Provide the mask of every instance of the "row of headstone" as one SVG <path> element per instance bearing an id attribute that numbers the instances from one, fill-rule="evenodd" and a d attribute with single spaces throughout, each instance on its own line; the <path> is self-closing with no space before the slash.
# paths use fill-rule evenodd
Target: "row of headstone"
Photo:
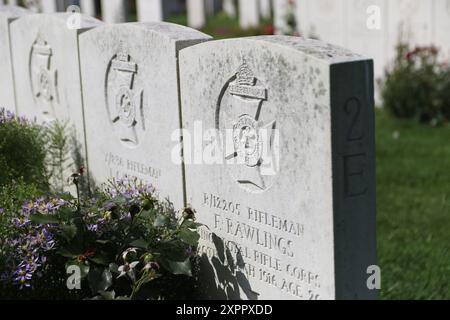
<path id="1" fill-rule="evenodd" d="M 306 37 L 314 37 L 338 45 L 342 46 L 375 59 L 375 74 L 377 78 L 382 76 L 385 68 L 396 55 L 396 46 L 402 41 L 414 46 L 435 45 L 441 49 L 444 57 L 450 58 L 450 0 L 399 0 L 393 1 L 383 0 L 296 0 L 297 17 L 300 33 Z"/>
<path id="2" fill-rule="evenodd" d="M 266 19 L 271 18 L 272 7 L 271 0 L 186 0 L 189 27 L 200 28 L 205 25 L 207 17 L 214 15 L 222 10 L 232 17 L 236 17 L 239 11 L 240 26 L 245 29 L 258 26 L 261 18 Z M 81 11 L 85 14 L 92 16 L 97 16 L 95 0 L 81 0 L 77 1 L 63 0 L 27 0 L 23 3 L 28 9 L 36 13 L 40 12 L 47 13 L 66 11 L 69 6 L 75 4 L 80 5 Z M 169 14 L 175 5 L 174 0 L 136 0 L 137 18 L 139 22 L 156 22 L 166 20 Z M 124 0 L 101 0 L 102 21 L 109 23 L 121 23 L 127 21 L 128 9 L 128 2 Z M 17 5 L 17 0 L 7 0 L 9 5 Z"/>
<path id="3" fill-rule="evenodd" d="M 9 78 L 2 90 L 2 104 L 16 100 L 16 109 L 20 114 L 37 117 L 40 121 L 69 120 L 75 128 L 91 178 L 100 184 L 112 177 L 136 177 L 155 186 L 161 199 L 168 199 L 177 209 L 190 204 L 197 212 L 197 221 L 203 224 L 199 253 L 202 257 L 201 275 L 204 298 L 255 299 L 364 299 L 377 297 L 367 285 L 367 267 L 376 264 L 375 226 L 374 113 L 372 61 L 348 51 L 319 41 L 285 36 L 258 37 L 213 41 L 209 36 L 189 28 L 167 23 L 132 23 L 111 25 L 83 16 L 80 30 L 67 29 L 67 14 L 29 15 L 10 7 L 0 9 L 0 36 L 11 38 L 2 42 L 0 68 Z"/>

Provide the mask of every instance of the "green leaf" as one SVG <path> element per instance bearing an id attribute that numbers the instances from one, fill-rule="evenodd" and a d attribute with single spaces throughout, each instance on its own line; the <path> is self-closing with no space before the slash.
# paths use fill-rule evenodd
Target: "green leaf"
<path id="1" fill-rule="evenodd" d="M 190 229 L 184 228 L 183 229 L 182 228 L 178 234 L 178 235 L 182 241 L 192 246 L 197 246 L 200 238 L 200 236 L 197 232 L 189 230 Z"/>
<path id="2" fill-rule="evenodd" d="M 73 259 L 79 256 L 80 254 L 77 253 L 77 254 L 65 249 L 59 249 L 61 250 L 57 251 L 58 254 L 64 257 Z"/>
<path id="3" fill-rule="evenodd" d="M 139 240 L 136 240 L 130 243 L 130 245 L 134 247 L 143 249 L 147 249 L 149 245 L 146 241 L 142 239 L 137 239 Z"/>
<path id="4" fill-rule="evenodd" d="M 101 268 L 95 268 L 90 270 L 88 277 L 89 283 L 91 289 L 94 293 L 103 292 L 107 291 L 107 290 L 112 284 L 112 275 L 108 268 L 103 269 Z"/>
<path id="5" fill-rule="evenodd" d="M 63 207 L 58 210 L 58 214 L 61 219 L 67 221 L 74 216 L 74 212 L 75 213 L 73 209 L 65 207 Z"/>
<path id="6" fill-rule="evenodd" d="M 62 231 L 62 235 L 65 239 L 69 241 L 76 237 L 77 231 L 77 227 L 74 225 L 65 225 L 61 227 Z"/>
<path id="7" fill-rule="evenodd" d="M 148 219 L 153 219 L 155 216 L 155 211 L 153 210 L 144 210 L 140 215 L 141 218 Z"/>
<path id="8" fill-rule="evenodd" d="M 166 259 L 168 260 L 177 261 L 184 261 L 186 257 L 186 251 L 185 244 L 181 241 L 177 240 L 179 241 L 166 241 L 162 242 L 155 248 L 158 253 Z"/>
<path id="9" fill-rule="evenodd" d="M 50 215 L 34 214 L 35 215 L 31 215 L 30 220 L 35 223 L 38 224 L 58 224 L 60 223 L 59 219 L 55 216 Z"/>
<path id="10" fill-rule="evenodd" d="M 184 220 L 184 223 L 183 221 L 182 226 L 187 228 L 190 229 L 197 229 L 202 226 L 203 226 L 203 224 L 195 222 L 196 221 L 190 220 Z"/>
<path id="11" fill-rule="evenodd" d="M 159 227 L 163 227 L 167 225 L 169 221 L 168 217 L 164 215 L 160 214 L 159 213 L 154 222 L 154 227 L 158 228 Z"/>
<path id="12" fill-rule="evenodd" d="M 123 196 L 117 196 L 110 201 L 117 205 L 123 205 L 127 203 L 127 199 Z"/>
<path id="13" fill-rule="evenodd" d="M 104 300 L 115 300 L 115 291 L 113 290 L 111 291 L 100 291 L 99 293 Z"/>
<path id="14" fill-rule="evenodd" d="M 100 243 L 98 244 L 104 245 L 112 242 L 109 240 L 96 240 L 96 243 Z"/>
<path id="15" fill-rule="evenodd" d="M 94 262 L 94 263 L 99 265 L 108 266 L 109 264 L 106 258 L 101 256 L 96 256 L 92 258 L 89 258 L 90 261 Z"/>
<path id="16" fill-rule="evenodd" d="M 192 276 L 191 263 L 189 258 L 182 262 L 178 262 L 169 260 L 162 260 L 161 262 L 163 267 L 170 272 L 175 275 L 186 275 L 191 277 Z"/>

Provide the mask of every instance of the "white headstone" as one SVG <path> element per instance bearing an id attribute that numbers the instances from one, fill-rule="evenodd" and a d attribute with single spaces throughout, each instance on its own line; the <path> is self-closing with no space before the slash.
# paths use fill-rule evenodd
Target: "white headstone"
<path id="1" fill-rule="evenodd" d="M 223 0 L 223 9 L 226 14 L 231 17 L 236 17 L 237 13 L 236 4 L 236 0 Z"/>
<path id="2" fill-rule="evenodd" d="M 17 5 L 17 0 L 7 0 L 6 3 L 10 5 Z"/>
<path id="3" fill-rule="evenodd" d="M 78 146 L 77 153 L 78 159 L 73 159 L 74 166 L 80 164 L 85 155 L 84 139 L 83 113 L 78 50 L 78 35 L 83 32 L 98 25 L 99 21 L 93 18 L 80 15 L 79 30 L 68 29 L 68 22 L 71 15 L 64 13 L 29 15 L 20 18 L 11 23 L 11 37 L 14 75 L 15 80 L 17 109 L 18 114 L 37 119 L 41 123 L 47 123 L 57 120 L 68 123 L 68 138 L 75 137 Z M 68 173 L 74 173 L 72 166 Z"/>
<path id="4" fill-rule="evenodd" d="M 293 7 L 292 3 L 288 0 L 273 0 L 274 20 L 274 25 L 276 34 L 289 34 L 293 32 L 288 24 L 288 15 L 292 13 Z"/>
<path id="5" fill-rule="evenodd" d="M 346 47 L 347 41 L 346 27 L 347 19 L 351 19 L 347 14 L 348 0 L 297 0 L 296 3 L 298 29 L 301 35 L 308 38 L 315 38 L 337 45 Z"/>
<path id="6" fill-rule="evenodd" d="M 113 26 L 107 26 L 90 31 L 80 36 L 80 54 L 85 110 L 87 145 L 89 160 L 88 166 L 91 177 L 98 185 L 112 178 L 135 177 L 155 186 L 162 199 L 168 198 L 178 210 L 183 206 L 183 190 L 182 167 L 180 163 L 174 163 L 171 156 L 173 145 L 179 144 L 180 113 L 178 81 L 178 50 L 210 38 L 194 29 L 167 23 L 132 23 Z"/>
<path id="7" fill-rule="evenodd" d="M 58 11 L 57 9 L 57 5 L 56 0 L 40 0 L 41 8 L 41 12 L 46 13 L 54 13 Z"/>
<path id="8" fill-rule="evenodd" d="M 450 8 L 450 0 L 436 0 L 435 11 L 435 15 L 436 19 L 434 19 L 436 36 L 435 42 L 440 49 L 442 53 L 442 57 L 448 61 L 450 61 Z"/>
<path id="9" fill-rule="evenodd" d="M 102 14 L 102 18 L 104 22 L 109 23 L 121 23 L 127 21 L 127 5 L 125 0 L 102 0 L 101 2 Z"/>
<path id="10" fill-rule="evenodd" d="M 80 3 L 82 13 L 83 13 L 90 16 L 96 16 L 96 13 L 95 0 L 81 0 Z"/>
<path id="11" fill-rule="evenodd" d="M 180 53 L 180 75 L 184 132 L 184 147 L 187 200 L 197 212 L 197 221 L 209 227 L 202 230 L 199 249 L 203 263 L 201 273 L 210 298 L 231 299 L 360 299 L 375 298 L 377 293 L 367 288 L 367 267 L 376 264 L 375 217 L 375 191 L 374 114 L 372 62 L 349 51 L 314 40 L 305 40 L 299 37 L 273 36 L 216 41 L 187 48 Z"/>
<path id="12" fill-rule="evenodd" d="M 239 0 L 239 20 L 241 28 L 246 29 L 253 27 L 257 27 L 260 23 L 259 19 L 260 17 L 258 0 Z"/>
<path id="13" fill-rule="evenodd" d="M 137 0 L 137 5 L 138 21 L 143 22 L 160 22 L 165 20 L 168 14 L 168 9 L 171 4 L 168 0 L 162 1 L 164 0 Z"/>
<path id="14" fill-rule="evenodd" d="M 389 35 L 387 25 L 387 0 L 348 0 L 348 16 L 352 19 L 346 19 L 347 23 L 345 31 L 347 35 L 347 44 L 346 48 L 363 55 L 372 58 L 374 61 L 375 78 L 381 78 L 384 74 L 384 70 L 387 60 L 387 40 Z"/>
<path id="15" fill-rule="evenodd" d="M 187 0 L 188 25 L 193 28 L 201 28 L 206 24 L 206 20 L 205 5 L 204 0 Z"/>
<path id="16" fill-rule="evenodd" d="M 10 23 L 19 17 L 30 13 L 28 10 L 14 6 L 0 6 L 0 76 L 0 107 L 5 108 L 10 111 L 16 112 L 15 94 L 13 73 L 10 43 Z"/>
<path id="17" fill-rule="evenodd" d="M 388 47 L 389 45 L 388 59 L 393 60 L 396 54 L 395 49 L 399 42 L 405 42 L 409 44 L 413 47 L 416 46 L 431 45 L 433 41 L 433 32 L 432 24 L 434 20 L 433 17 L 433 7 L 429 0 L 402 0 L 388 1 L 389 19 L 388 24 L 389 30 Z"/>
<path id="18" fill-rule="evenodd" d="M 272 7 L 271 0 L 259 0 L 260 4 L 259 2 L 261 16 L 262 18 L 267 19 L 271 17 L 272 13 Z"/>

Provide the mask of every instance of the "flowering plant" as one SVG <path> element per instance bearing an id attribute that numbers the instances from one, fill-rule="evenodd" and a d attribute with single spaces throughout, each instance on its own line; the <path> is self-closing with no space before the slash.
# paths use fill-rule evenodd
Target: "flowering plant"
<path id="1" fill-rule="evenodd" d="M 397 56 L 393 65 L 386 73 L 382 89 L 382 96 L 385 106 L 395 117 L 402 118 L 415 118 L 424 123 L 430 123 L 435 125 L 450 121 L 450 100 L 448 99 L 450 86 L 450 70 L 446 62 L 440 62 L 438 48 L 432 46 L 428 47 L 417 47 L 412 49 L 406 44 L 400 44 L 397 48 Z"/>
<path id="2" fill-rule="evenodd" d="M 18 180 L 22 180 L 26 183 L 35 184 L 45 189 L 48 185 L 48 177 L 46 165 L 46 139 L 40 126 L 34 121 L 30 121 L 25 118 L 16 116 L 15 114 L 0 107 L 0 186 L 6 185 Z"/>
<path id="3" fill-rule="evenodd" d="M 33 290 L 38 279 L 48 277 L 48 271 L 57 269 L 62 277 L 56 281 L 58 285 L 73 289 L 80 289 L 78 297 L 104 299 L 162 299 L 179 298 L 180 286 L 188 292 L 194 284 L 195 254 L 199 236 L 196 230 L 199 226 L 195 221 L 194 212 L 186 207 L 177 215 L 170 203 L 158 201 L 154 187 L 140 183 L 135 179 L 114 179 L 104 186 L 93 198 L 87 199 L 74 198 L 70 196 L 43 198 L 27 202 L 23 206 L 20 214 L 10 222 L 18 229 L 17 237 L 8 240 L 9 247 L 15 248 L 14 253 L 8 257 L 6 271 L 2 276 L 3 281 L 11 283 L 21 290 Z M 72 176 L 73 183 L 78 186 L 84 169 Z M 75 270 L 74 276 L 65 279 L 66 270 Z"/>

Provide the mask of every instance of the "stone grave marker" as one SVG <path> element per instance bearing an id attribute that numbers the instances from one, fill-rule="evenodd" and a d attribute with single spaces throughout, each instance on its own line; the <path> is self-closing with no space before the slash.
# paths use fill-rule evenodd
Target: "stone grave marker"
<path id="1" fill-rule="evenodd" d="M 259 4 L 260 8 L 261 17 L 265 19 L 269 19 L 272 15 L 272 0 L 259 0 Z"/>
<path id="2" fill-rule="evenodd" d="M 236 0 L 223 0 L 223 10 L 228 16 L 232 17 L 236 17 L 237 12 L 236 5 Z"/>
<path id="3" fill-rule="evenodd" d="M 202 28 L 206 23 L 206 18 L 205 5 L 204 0 L 187 0 L 188 25 L 193 28 Z"/>
<path id="4" fill-rule="evenodd" d="M 70 139 L 75 138 L 74 142 L 70 144 L 70 162 L 71 166 L 56 183 L 61 184 L 57 187 L 67 187 L 67 177 L 80 165 L 85 163 L 85 142 L 83 120 L 83 108 L 80 79 L 78 35 L 91 28 L 98 26 L 102 22 L 90 17 L 79 15 L 79 29 L 69 29 L 72 14 L 63 13 L 28 15 L 11 22 L 11 37 L 14 75 L 15 81 L 17 109 L 18 114 L 34 118 L 40 123 L 52 123 L 55 119 L 67 124 L 67 134 Z"/>
<path id="5" fill-rule="evenodd" d="M 136 4 L 137 4 L 138 21 L 145 22 L 158 22 L 163 21 L 165 17 L 164 6 L 164 1 L 160 0 L 137 0 Z"/>
<path id="6" fill-rule="evenodd" d="M 122 23 L 127 21 L 127 17 L 128 11 L 127 2 L 123 0 L 101 0 L 102 18 L 104 22 L 113 24 L 114 23 Z"/>
<path id="7" fill-rule="evenodd" d="M 5 108 L 10 111 L 16 112 L 15 93 L 10 44 L 11 44 L 10 37 L 10 23 L 16 19 L 22 16 L 30 13 L 31 12 L 21 7 L 6 5 L 8 6 L 0 6 L 0 74 L 2 75 L 0 78 L 0 107 Z"/>
<path id="8" fill-rule="evenodd" d="M 96 9 L 95 0 L 81 0 L 80 3 L 80 5 L 82 13 L 83 13 L 90 16 L 96 16 Z"/>
<path id="9" fill-rule="evenodd" d="M 239 21 L 241 28 L 246 29 L 253 27 L 257 27 L 259 25 L 260 21 L 259 3 L 257 2 L 260 0 L 239 0 Z"/>
<path id="10" fill-rule="evenodd" d="M 209 39 L 209 36 L 189 28 L 167 23 L 132 23 L 98 28 L 80 36 L 80 48 L 87 142 L 89 160 L 88 166 L 91 177 L 98 185 L 112 178 L 135 177 L 154 186 L 162 199 L 168 198 L 178 210 L 184 205 L 183 192 L 182 165 L 172 160 L 172 149 L 179 141 L 180 135 L 179 131 L 180 125 L 178 76 L 178 51 L 183 48 Z"/>
<path id="11" fill-rule="evenodd" d="M 388 22 L 389 33 L 388 44 L 389 48 L 388 57 L 391 62 L 394 59 L 396 54 L 396 48 L 400 41 L 408 43 L 413 47 L 418 46 L 427 46 L 432 44 L 433 40 L 433 29 L 432 24 L 436 22 L 433 18 L 433 6 L 431 5 L 429 0 L 405 0 L 391 1 L 387 0 L 389 13 Z"/>
<path id="12" fill-rule="evenodd" d="M 374 59 L 375 78 L 379 78 L 383 76 L 387 58 L 387 47 L 388 31 L 386 27 L 387 21 L 387 5 L 385 0 L 351 0 L 348 4 L 348 14 L 351 19 L 347 19 L 346 33 L 348 34 L 348 42 L 346 48 Z"/>
<path id="13" fill-rule="evenodd" d="M 434 10 L 435 10 L 435 21 L 436 25 L 435 29 L 436 35 L 435 43 L 437 43 L 442 53 L 444 59 L 450 60 L 450 31 L 449 33 L 450 27 L 450 0 L 437 0 Z"/>
<path id="14" fill-rule="evenodd" d="M 208 226 L 200 231 L 201 241 L 198 252 L 202 255 L 202 280 L 207 298 L 239 299 L 368 299 L 377 297 L 367 286 L 367 267 L 376 264 L 373 62 L 344 49 L 315 40 L 306 40 L 298 37 L 272 36 L 208 42 L 182 50 L 180 56 L 180 75 L 187 202 L 197 211 L 197 221 Z"/>
<path id="15" fill-rule="evenodd" d="M 299 0 L 296 2 L 297 20 L 298 28 L 302 36 L 309 38 L 319 39 L 333 44 L 347 47 L 347 40 L 346 27 L 347 19 L 351 19 L 348 15 L 348 0 Z"/>

